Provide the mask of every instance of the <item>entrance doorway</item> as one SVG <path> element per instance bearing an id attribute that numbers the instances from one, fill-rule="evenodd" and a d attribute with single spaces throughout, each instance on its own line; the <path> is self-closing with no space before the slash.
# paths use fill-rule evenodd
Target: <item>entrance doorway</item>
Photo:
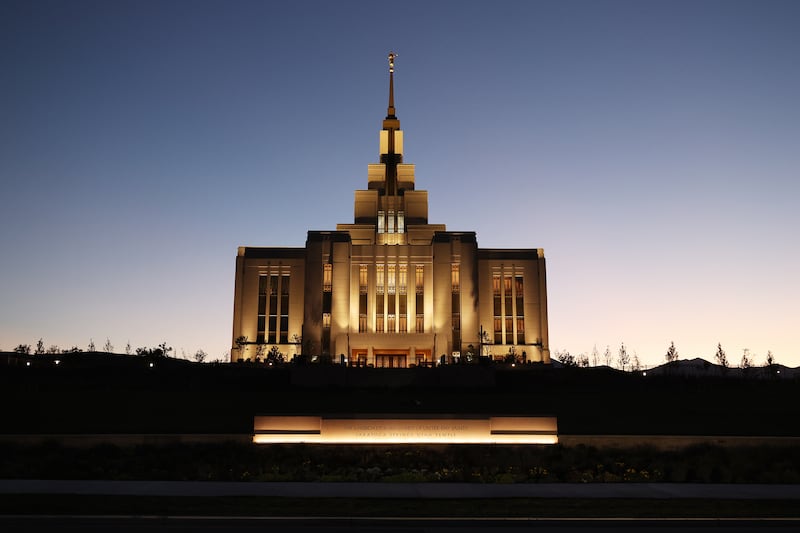
<path id="1" fill-rule="evenodd" d="M 431 350 L 425 350 L 415 349 L 415 362 L 416 366 L 420 367 L 427 366 L 433 366 L 433 362 L 431 356 Z"/>
<path id="2" fill-rule="evenodd" d="M 375 354 L 376 368 L 407 368 L 407 354 L 403 353 L 386 353 L 384 354 Z"/>
<path id="3" fill-rule="evenodd" d="M 349 360 L 349 366 L 366 367 L 367 365 L 367 361 L 368 351 L 364 350 L 353 349 L 351 356 Z"/>

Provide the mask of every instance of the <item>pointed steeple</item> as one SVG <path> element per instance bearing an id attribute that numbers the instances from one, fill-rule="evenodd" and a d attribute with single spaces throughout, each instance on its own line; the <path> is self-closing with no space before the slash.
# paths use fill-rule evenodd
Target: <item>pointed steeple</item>
<path id="1" fill-rule="evenodd" d="M 394 101 L 393 77 L 394 69 L 394 61 L 397 56 L 394 52 L 390 52 L 388 56 L 389 66 L 389 72 L 390 76 L 389 81 L 389 100 L 387 114 L 387 119 L 392 119 L 396 118 L 395 112 Z"/>

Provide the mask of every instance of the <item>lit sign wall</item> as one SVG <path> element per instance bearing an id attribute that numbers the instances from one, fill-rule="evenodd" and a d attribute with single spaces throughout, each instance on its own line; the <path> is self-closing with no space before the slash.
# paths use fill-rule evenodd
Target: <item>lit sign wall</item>
<path id="1" fill-rule="evenodd" d="M 256 416 L 254 423 L 253 443 L 382 444 L 554 444 L 558 442 L 556 417 L 446 417 L 442 416 L 420 417 L 370 417 L 334 418 L 311 416 Z"/>

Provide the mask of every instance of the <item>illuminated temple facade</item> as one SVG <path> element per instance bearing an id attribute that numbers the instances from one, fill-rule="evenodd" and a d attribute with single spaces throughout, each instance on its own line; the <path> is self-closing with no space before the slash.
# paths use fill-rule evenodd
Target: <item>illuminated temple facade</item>
<path id="1" fill-rule="evenodd" d="M 380 132 L 380 162 L 368 165 L 367 189 L 355 191 L 353 223 L 338 224 L 335 231 L 309 231 L 305 247 L 240 247 L 237 255 L 231 361 L 265 359 L 274 346 L 289 360 L 301 354 L 313 361 L 321 358 L 341 364 L 387 368 L 478 362 L 481 357 L 521 363 L 549 363 L 545 257 L 542 249 L 479 249 L 474 231 L 447 231 L 444 224 L 429 224 L 427 191 L 415 189 L 415 165 L 404 162 L 403 134 L 394 107 L 394 54 L 389 55 L 389 107 Z"/>

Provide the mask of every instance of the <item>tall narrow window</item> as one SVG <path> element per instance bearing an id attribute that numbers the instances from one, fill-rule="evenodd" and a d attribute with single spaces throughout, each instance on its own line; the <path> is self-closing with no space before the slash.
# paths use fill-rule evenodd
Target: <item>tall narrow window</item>
<path id="1" fill-rule="evenodd" d="M 502 344 L 502 306 L 501 283 L 501 276 L 498 274 L 493 274 L 492 282 L 493 296 L 493 318 L 494 344 Z"/>
<path id="2" fill-rule="evenodd" d="M 404 211 L 398 211 L 397 228 L 397 233 L 404 233 L 405 227 L 404 215 Z"/>
<path id="3" fill-rule="evenodd" d="M 387 302 L 387 332 L 392 333 L 396 332 L 396 270 L 396 265 L 387 265 L 387 285 L 388 289 Z"/>
<path id="4" fill-rule="evenodd" d="M 424 332 L 424 265 L 416 265 L 415 270 L 415 292 L 416 299 L 415 303 L 416 319 L 416 332 L 420 333 Z"/>
<path id="5" fill-rule="evenodd" d="M 331 313 L 327 312 L 322 314 L 322 327 L 323 325 L 322 334 L 322 354 L 330 354 L 331 348 L 330 349 L 331 341 Z"/>
<path id="6" fill-rule="evenodd" d="M 396 265 L 388 265 L 388 275 L 387 277 L 388 293 L 393 294 L 396 292 Z"/>
<path id="7" fill-rule="evenodd" d="M 359 265 L 359 332 L 367 332 L 367 306 L 368 272 L 368 265 Z"/>
<path id="8" fill-rule="evenodd" d="M 377 230 L 379 234 L 383 234 L 385 230 L 384 231 L 385 219 L 385 212 L 379 209 L 378 213 L 378 217 L 377 222 L 378 230 Z"/>
<path id="9" fill-rule="evenodd" d="M 407 279 L 408 277 L 407 272 L 408 266 L 403 264 L 398 266 L 398 276 L 399 298 L 398 306 L 399 310 L 398 332 L 405 333 L 408 331 L 407 324 Z"/>
<path id="10" fill-rule="evenodd" d="M 376 302 L 375 307 L 376 323 L 375 327 L 377 333 L 383 333 L 385 330 L 384 322 L 385 310 L 385 265 L 379 263 L 376 267 Z"/>
<path id="11" fill-rule="evenodd" d="M 256 340 L 257 344 L 262 344 L 265 342 L 266 328 L 266 316 L 268 285 L 268 276 L 263 274 L 259 276 L 258 299 L 257 335 Z"/>
<path id="12" fill-rule="evenodd" d="M 332 292 L 332 264 L 323 264 L 323 292 Z"/>
<path id="13" fill-rule="evenodd" d="M 388 226 L 387 233 L 391 234 L 395 233 L 395 215 L 393 210 L 388 211 Z"/>
<path id="14" fill-rule="evenodd" d="M 452 312 L 451 320 L 452 324 L 452 343 L 453 351 L 461 352 L 461 331 L 460 308 L 460 265 L 454 263 L 451 268 Z"/>
<path id="15" fill-rule="evenodd" d="M 281 289 L 280 312 L 280 322 L 279 343 L 288 343 L 289 302 L 290 276 L 288 273 L 281 276 Z"/>
<path id="16" fill-rule="evenodd" d="M 277 338 L 278 320 L 278 304 L 279 276 L 277 275 L 271 275 L 269 285 L 269 300 L 268 304 L 269 308 L 269 317 L 267 334 L 269 343 L 275 343 Z"/>
<path id="17" fill-rule="evenodd" d="M 503 314 L 505 321 L 505 344 L 514 344 L 513 327 L 513 313 L 512 280 L 512 276 L 504 276 L 504 305 Z"/>
<path id="18" fill-rule="evenodd" d="M 515 294 L 516 318 L 517 330 L 516 334 L 517 338 L 517 344 L 525 344 L 524 323 L 524 287 L 523 278 L 520 274 L 515 277 Z"/>
<path id="19" fill-rule="evenodd" d="M 323 328 L 322 335 L 322 345 L 321 350 L 323 354 L 330 354 L 330 335 L 331 321 L 332 299 L 332 264 L 327 263 L 323 265 L 323 282 L 322 315 L 322 324 Z"/>
<path id="20" fill-rule="evenodd" d="M 406 294 L 407 290 L 407 265 L 399 265 L 398 270 L 399 274 L 398 278 L 399 294 Z"/>

